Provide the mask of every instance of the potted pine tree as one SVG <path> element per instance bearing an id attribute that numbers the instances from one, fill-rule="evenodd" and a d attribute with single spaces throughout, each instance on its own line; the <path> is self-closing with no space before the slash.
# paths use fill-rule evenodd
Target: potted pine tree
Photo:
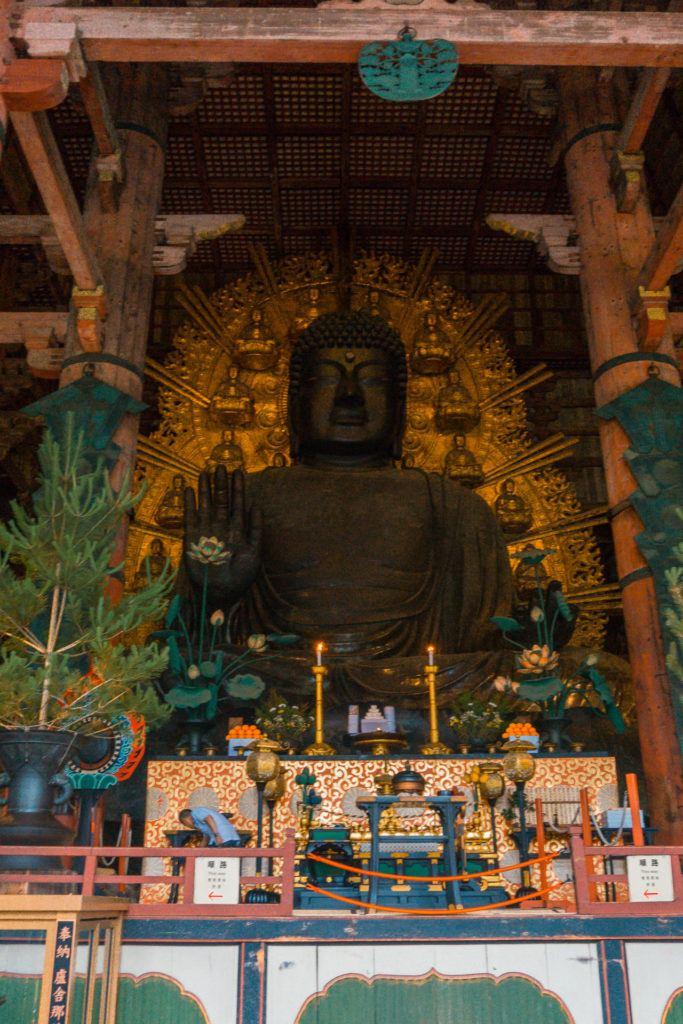
<path id="1" fill-rule="evenodd" d="M 146 586 L 113 602 L 106 586 L 119 567 L 110 564 L 117 533 L 136 503 L 127 480 L 117 492 L 113 491 L 104 459 L 91 456 L 71 414 L 60 442 L 47 430 L 39 451 L 41 471 L 31 513 L 13 502 L 11 522 L 0 523 L 0 761 L 7 772 L 0 782 L 7 790 L 5 815 L 0 818 L 0 843 L 8 845 L 58 844 L 70 842 L 71 836 L 51 814 L 60 780 L 54 778 L 85 737 L 110 737 L 112 718 L 126 711 L 143 715 L 149 728 L 167 719 L 169 710 L 151 684 L 165 668 L 168 654 L 154 643 L 128 645 L 125 635 L 155 615 L 167 599 L 173 579 L 170 567 L 154 579 L 149 571 Z M 31 866 L 25 858 L 12 866 Z M 3 857 L 0 870 L 11 865 Z"/>

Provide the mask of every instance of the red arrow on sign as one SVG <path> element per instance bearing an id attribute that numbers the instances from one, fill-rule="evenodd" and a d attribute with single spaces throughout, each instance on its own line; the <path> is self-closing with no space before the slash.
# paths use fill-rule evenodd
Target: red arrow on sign
<path id="1" fill-rule="evenodd" d="M 646 889 L 645 891 L 644 889 L 643 895 L 647 898 L 658 896 L 660 894 L 656 891 L 650 891 Z"/>
<path id="2" fill-rule="evenodd" d="M 208 893 L 208 897 L 210 900 L 213 899 L 222 899 L 222 895 L 221 894 L 217 894 L 212 891 Z"/>

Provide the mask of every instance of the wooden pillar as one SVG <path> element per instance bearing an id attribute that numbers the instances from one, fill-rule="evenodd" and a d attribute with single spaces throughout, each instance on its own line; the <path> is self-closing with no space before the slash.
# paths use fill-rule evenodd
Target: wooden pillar
<path id="1" fill-rule="evenodd" d="M 4 84 L 7 78 L 7 68 L 13 56 L 9 40 L 9 20 L 11 4 L 9 0 L 0 0 L 0 84 Z M 0 93 L 0 160 L 4 151 L 8 122 L 8 112 L 4 96 Z"/>
<path id="2" fill-rule="evenodd" d="M 161 201 L 167 121 L 167 79 L 165 69 L 150 65 L 125 65 L 118 69 L 117 131 L 119 136 L 124 180 L 118 198 L 118 208 L 113 210 L 110 203 L 102 203 L 96 165 L 92 167 L 84 208 L 86 231 L 96 251 L 103 278 L 107 305 L 101 353 L 83 353 L 74 338 L 68 342 L 61 380 L 63 386 L 80 377 L 88 360 L 94 362 L 96 376 L 136 399 L 142 397 L 143 371 L 152 305 L 155 222 Z M 118 486 L 126 472 L 133 472 L 139 422 L 138 415 L 126 414 L 113 439 L 121 448 L 121 456 L 112 473 L 113 486 Z M 114 556 L 115 561 L 122 561 L 125 553 L 126 530 L 122 529 Z"/>
<path id="3" fill-rule="evenodd" d="M 610 182 L 610 164 L 617 131 L 604 128 L 616 122 L 608 81 L 601 80 L 594 69 L 562 69 L 559 74 L 565 133 L 565 159 L 568 184 L 579 237 L 582 257 L 581 282 L 597 407 L 603 406 L 645 380 L 654 359 L 662 379 L 680 386 L 670 329 L 665 335 L 656 353 L 640 351 L 632 314 L 634 278 L 655 236 L 645 194 L 633 214 L 619 214 Z M 600 421 L 600 437 L 618 572 L 622 587 L 624 617 L 635 690 L 637 717 L 650 812 L 659 831 L 658 841 L 683 843 L 683 762 L 674 724 L 673 705 L 653 579 L 634 538 L 644 527 L 627 500 L 637 486 L 623 455 L 630 442 L 616 420 Z"/>

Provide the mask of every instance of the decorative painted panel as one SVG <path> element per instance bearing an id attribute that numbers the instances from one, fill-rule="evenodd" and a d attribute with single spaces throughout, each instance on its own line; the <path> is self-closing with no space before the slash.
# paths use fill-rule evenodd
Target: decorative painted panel
<path id="1" fill-rule="evenodd" d="M 309 1000 L 297 1019 L 297 1024 L 336 1024 L 343 1019 L 348 1022 L 372 1020 L 374 1024 L 395 1024 L 399 1021 L 418 1021 L 424 1019 L 444 1024 L 460 1024 L 463 1020 L 471 1024 L 515 1024 L 522 1019 L 529 1022 L 541 1021 L 545 1024 L 569 1024 L 571 1019 L 557 996 L 543 991 L 536 982 L 522 976 L 451 978 L 444 978 L 433 972 L 422 978 L 377 978 L 367 982 L 364 978 L 350 977 L 335 981 L 321 993 Z"/>
<path id="2" fill-rule="evenodd" d="M 656 944 L 644 942 L 630 942 L 625 945 L 632 1013 L 632 1024 L 683 1024 L 683 948 L 680 943 L 661 942 Z"/>
<path id="3" fill-rule="evenodd" d="M 126 945 L 122 948 L 116 1024 L 136 1024 L 147 1021 L 157 1024 L 238 1024 L 238 948 L 234 945 L 209 946 L 172 944 L 168 945 Z M 1 945 L 0 1000 L 0 1024 L 33 1024 L 36 1018 L 45 945 L 17 943 Z M 83 974 L 78 973 L 74 979 L 70 1013 L 70 1021 L 80 1022 L 83 996 Z M 99 997 L 99 982 L 95 994 L 96 1005 Z"/>
<path id="4" fill-rule="evenodd" d="M 401 1024 L 405 1022 L 433 1021 L 442 1024 L 515 1024 L 522 1020 L 531 1024 L 604 1024 L 596 946 L 590 943 L 547 943 L 459 945 L 400 945 L 388 942 L 381 945 L 278 946 L 269 948 L 267 963 L 266 1024 L 367 1024 Z"/>

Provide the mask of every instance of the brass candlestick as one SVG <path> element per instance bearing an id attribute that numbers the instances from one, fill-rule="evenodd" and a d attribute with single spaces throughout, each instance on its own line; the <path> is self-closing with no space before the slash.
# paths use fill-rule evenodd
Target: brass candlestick
<path id="1" fill-rule="evenodd" d="M 444 755 L 453 753 L 452 748 L 441 742 L 439 736 L 435 678 L 438 671 L 438 666 L 432 663 L 433 658 L 430 652 L 430 663 L 424 666 L 424 670 L 428 686 L 429 702 L 429 715 L 430 737 L 429 742 L 421 746 L 420 753 L 427 755 Z"/>
<path id="2" fill-rule="evenodd" d="M 311 667 L 315 677 L 315 741 L 304 750 L 304 754 L 315 756 L 330 756 L 336 753 L 335 748 L 325 742 L 324 735 L 323 681 L 327 671 L 325 666 L 317 664 Z"/>

